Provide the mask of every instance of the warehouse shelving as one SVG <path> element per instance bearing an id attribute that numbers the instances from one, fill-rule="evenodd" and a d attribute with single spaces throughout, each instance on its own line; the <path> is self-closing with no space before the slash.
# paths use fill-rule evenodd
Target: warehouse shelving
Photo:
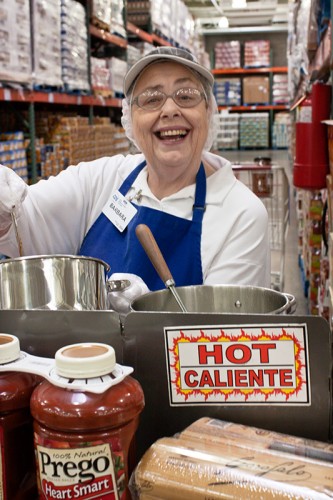
<path id="1" fill-rule="evenodd" d="M 269 67 L 247 68 L 238 68 L 222 69 L 224 68 L 218 69 L 213 69 L 212 72 L 215 75 L 227 75 L 238 74 L 242 75 L 251 74 L 266 73 L 264 74 L 271 73 L 286 73 L 288 72 L 288 68 L 284 66 L 280 67 Z"/>
<path id="2" fill-rule="evenodd" d="M 132 23 L 131 22 L 127 22 L 126 26 L 127 30 L 127 32 L 142 40 L 152 44 L 154 45 L 158 45 L 171 46 L 171 43 L 164 39 L 160 37 L 154 33 L 151 34 L 146 32 Z"/>
<path id="3" fill-rule="evenodd" d="M 269 67 L 233 68 L 220 68 L 212 69 L 212 74 L 216 77 L 231 77 L 229 78 L 238 77 L 242 81 L 243 77 L 250 76 L 259 76 L 268 75 L 269 79 L 269 87 L 270 89 L 268 97 L 269 103 L 265 103 L 231 104 L 219 104 L 218 107 L 219 111 L 226 110 L 229 112 L 241 113 L 264 112 L 269 112 L 269 146 L 272 147 L 273 137 L 273 131 L 274 113 L 276 112 L 289 110 L 289 105 L 283 103 L 279 104 L 273 104 L 272 94 L 273 82 L 273 75 L 278 74 L 287 74 L 288 70 L 287 66 L 271 66 Z M 243 97 L 243 89 L 241 94 Z"/>
<path id="4" fill-rule="evenodd" d="M 119 36 L 110 33 L 100 28 L 99 28 L 92 24 L 90 24 L 89 27 L 89 32 L 91 36 L 94 36 L 102 40 L 107 43 L 109 43 L 115 45 L 124 49 L 126 49 L 128 44 L 127 40 Z"/>
<path id="5" fill-rule="evenodd" d="M 12 102 L 35 103 L 43 103 L 65 105 L 69 105 L 103 107 L 108 106 L 110 107 L 121 108 L 121 98 L 100 98 L 94 95 L 78 95 L 59 92 L 53 92 L 49 91 L 47 92 L 27 90 L 23 89 L 19 90 L 7 88 L 0 88 L 0 101 Z"/>
<path id="6" fill-rule="evenodd" d="M 213 69 L 212 74 L 216 76 L 236 76 L 259 75 L 267 74 L 271 76 L 271 75 L 276 74 L 287 74 L 288 68 L 283 66 L 281 67 L 271 67 L 249 68 L 241 68 L 219 69 Z M 245 105 L 218 106 L 219 110 L 226 109 L 237 112 L 256 111 L 276 111 L 289 110 L 289 105 L 279 104 L 276 105 L 272 104 L 257 104 L 255 105 L 249 104 Z M 270 80 L 270 88 L 272 88 L 271 82 Z"/>
<path id="7" fill-rule="evenodd" d="M 122 108 L 122 97 L 106 97 L 91 94 L 69 93 L 50 89 L 40 90 L 33 90 L 25 88 L 18 89 L 7 87 L 0 87 L 0 101 L 9 105 L 12 103 L 22 103 L 23 109 L 28 110 L 28 122 L 29 136 L 31 147 L 31 163 L 30 167 L 31 183 L 37 181 L 37 172 L 35 150 L 35 142 L 36 138 L 35 127 L 35 119 L 36 105 L 49 105 L 51 110 L 53 106 L 58 106 L 73 107 L 78 106 L 85 110 L 83 114 L 87 114 L 92 122 L 95 109 L 108 108 L 118 111 Z M 99 40 L 103 43 L 110 45 L 122 52 L 126 59 L 126 51 L 128 44 L 128 40 L 116 35 L 110 33 L 101 28 L 90 23 L 88 24 L 89 38 L 89 52 L 96 41 Z M 127 30 L 138 38 L 156 45 L 170 45 L 168 42 L 154 34 L 145 33 L 145 32 L 131 23 L 127 23 Z"/>

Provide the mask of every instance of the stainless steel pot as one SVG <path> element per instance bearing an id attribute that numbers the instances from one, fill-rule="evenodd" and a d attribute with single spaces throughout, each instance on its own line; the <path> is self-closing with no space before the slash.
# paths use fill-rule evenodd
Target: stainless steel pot
<path id="1" fill-rule="evenodd" d="M 290 314 L 296 311 L 296 300 L 292 295 L 261 287 L 225 285 L 194 285 L 196 286 L 178 287 L 177 290 L 179 295 L 187 309 L 187 312 L 213 313 L 256 314 Z M 144 311 L 179 312 L 179 306 L 170 291 L 165 289 L 155 292 L 151 292 L 140 297 L 132 302 L 131 306 L 133 311 Z"/>
<path id="2" fill-rule="evenodd" d="M 113 281 L 106 281 L 106 275 L 110 268 L 108 264 L 101 260 L 95 258 L 69 255 L 43 255 L 23 257 L 12 259 L 7 259 L 0 261 L 0 309 L 14 309 L 85 310 L 104 310 L 109 309 L 108 302 L 108 291 L 123 289 L 128 285 L 125 280 Z"/>

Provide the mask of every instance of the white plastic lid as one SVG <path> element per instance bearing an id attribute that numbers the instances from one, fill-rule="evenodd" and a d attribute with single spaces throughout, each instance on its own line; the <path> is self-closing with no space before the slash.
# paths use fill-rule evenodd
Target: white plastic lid
<path id="1" fill-rule="evenodd" d="M 4 364 L 12 362 L 16 360 L 20 357 L 20 344 L 19 339 L 15 336 L 8 334 L 4 333 L 0 333 L 0 364 Z"/>
<path id="2" fill-rule="evenodd" d="M 60 348 L 55 355 L 55 363 L 56 373 L 60 376 L 72 379 L 92 378 L 102 376 L 110 373 L 115 369 L 116 363 L 115 351 L 111 346 L 101 343 L 77 343 Z"/>

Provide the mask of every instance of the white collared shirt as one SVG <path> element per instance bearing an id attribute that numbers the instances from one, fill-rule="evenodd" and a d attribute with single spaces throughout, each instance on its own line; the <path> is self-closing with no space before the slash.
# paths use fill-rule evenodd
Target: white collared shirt
<path id="1" fill-rule="evenodd" d="M 98 217 L 113 191 L 119 187 L 132 170 L 144 160 L 143 154 L 125 156 L 119 155 L 103 158 L 69 167 L 58 175 L 47 180 L 43 180 L 29 187 L 27 196 L 21 207 L 18 219 L 20 234 L 25 255 L 62 254 L 78 254 L 85 235 Z M 210 153 L 204 153 L 204 159 L 217 171 L 207 178 L 206 208 L 203 221 L 201 244 L 201 254 L 204 284 L 234 284 L 270 287 L 270 256 L 267 211 L 260 199 L 234 176 L 230 163 L 221 157 Z M 147 183 L 147 169 L 143 168 L 127 195 L 131 197 L 140 194 L 135 203 L 191 220 L 196 185 L 187 186 L 174 194 L 159 200 L 151 192 Z M 19 256 L 13 227 L 6 236 L 0 238 L 0 253 L 12 257 Z"/>

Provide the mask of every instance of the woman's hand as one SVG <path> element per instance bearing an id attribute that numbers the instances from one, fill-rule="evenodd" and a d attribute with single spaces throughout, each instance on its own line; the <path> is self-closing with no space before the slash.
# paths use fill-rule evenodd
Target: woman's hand
<path id="1" fill-rule="evenodd" d="M 132 302 L 137 298 L 144 294 L 149 292 L 148 288 L 144 281 L 138 276 L 134 274 L 126 273 L 115 273 L 110 276 L 109 280 L 129 280 L 131 285 L 124 290 L 117 292 L 110 292 L 108 296 L 111 307 L 113 309 L 123 316 L 130 312 L 130 307 Z"/>
<path id="2" fill-rule="evenodd" d="M 6 233 L 11 223 L 11 213 L 15 207 L 16 214 L 20 206 L 27 194 L 28 187 L 26 183 L 11 169 L 0 164 L 0 236 Z"/>

